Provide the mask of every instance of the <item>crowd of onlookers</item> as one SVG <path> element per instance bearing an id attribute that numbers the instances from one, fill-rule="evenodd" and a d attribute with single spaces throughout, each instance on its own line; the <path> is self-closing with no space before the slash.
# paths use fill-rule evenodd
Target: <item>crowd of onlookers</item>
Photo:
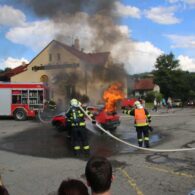
<path id="1" fill-rule="evenodd" d="M 86 165 L 85 169 L 86 185 L 83 181 L 76 179 L 69 179 L 71 178 L 62 181 L 57 191 L 57 195 L 90 195 L 88 194 L 94 195 L 98 195 L 96 194 L 103 195 L 109 195 L 111 194 L 110 189 L 113 178 L 112 171 L 112 167 L 110 161 L 104 157 L 94 156 L 89 159 Z M 9 194 L 6 188 L 3 184 L 0 178 L 0 195 L 9 195 Z M 88 192 L 91 191 L 91 193 Z M 89 191 L 87 190 L 90 189 Z"/>
<path id="2" fill-rule="evenodd" d="M 173 101 L 172 103 L 172 99 L 170 96 L 167 100 L 167 102 L 164 97 L 161 101 L 157 101 L 157 98 L 154 98 L 153 103 L 153 109 L 152 110 L 156 112 L 158 111 L 158 107 L 165 108 L 167 108 L 167 112 L 172 109 L 173 105 L 172 106 Z"/>

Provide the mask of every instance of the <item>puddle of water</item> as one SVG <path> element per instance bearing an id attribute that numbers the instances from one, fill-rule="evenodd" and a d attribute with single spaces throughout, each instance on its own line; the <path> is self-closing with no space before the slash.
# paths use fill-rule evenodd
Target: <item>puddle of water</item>
<path id="1" fill-rule="evenodd" d="M 59 158 L 74 157 L 70 143 L 70 140 L 66 138 L 66 132 L 59 133 L 53 129 L 54 128 L 47 124 L 41 124 L 34 128 L 29 128 L 24 131 L 14 135 L 5 137 L 1 140 L 0 145 L 0 149 L 9 151 L 21 154 L 40 157 L 51 158 Z M 101 155 L 107 157 L 115 155 L 120 154 L 130 153 L 136 150 L 136 149 L 123 144 L 109 137 L 105 134 L 96 134 L 89 132 L 89 141 L 91 149 L 91 155 Z M 128 131 L 116 131 L 115 135 L 121 139 L 127 142 L 137 145 L 136 133 L 131 133 L 127 130 Z M 151 145 L 159 141 L 161 137 L 157 134 L 153 134 L 150 139 Z"/>

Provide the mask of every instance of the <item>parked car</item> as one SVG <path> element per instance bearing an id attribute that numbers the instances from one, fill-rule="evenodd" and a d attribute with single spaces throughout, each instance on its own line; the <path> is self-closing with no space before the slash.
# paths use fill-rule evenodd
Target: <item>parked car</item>
<path id="1" fill-rule="evenodd" d="M 195 100 L 189 100 L 186 102 L 186 106 L 195 106 Z"/>
<path id="2" fill-rule="evenodd" d="M 183 105 L 182 101 L 180 100 L 182 99 L 173 99 L 172 106 L 175 107 L 182 107 Z"/>
<path id="3" fill-rule="evenodd" d="M 101 107 L 88 106 L 87 109 L 88 110 L 95 116 L 95 120 L 104 128 L 107 130 L 112 131 L 116 129 L 120 124 L 120 120 L 119 115 L 116 114 L 118 113 L 109 113 L 105 112 L 103 108 Z M 54 127 L 60 131 L 64 131 L 68 128 L 69 124 L 68 125 L 67 119 L 65 115 L 65 112 L 63 112 L 57 115 L 52 118 L 52 122 L 51 122 Z"/>

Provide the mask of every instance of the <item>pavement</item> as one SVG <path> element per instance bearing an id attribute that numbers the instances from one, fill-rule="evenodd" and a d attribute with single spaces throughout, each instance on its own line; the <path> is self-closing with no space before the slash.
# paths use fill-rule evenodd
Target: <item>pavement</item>
<path id="1" fill-rule="evenodd" d="M 88 159 L 83 156 L 77 158 L 73 156 L 70 146 L 65 133 L 57 133 L 50 124 L 43 124 L 32 120 L 20 122 L 9 119 L 0 119 L 0 174 L 5 185 L 8 189 L 11 195 L 55 195 L 58 188 L 62 180 L 68 178 L 78 178 L 85 182 L 84 172 L 86 163 Z M 92 155 L 102 155 L 106 157 L 111 161 L 115 178 L 112 184 L 111 189 L 113 195 L 123 194 L 136 195 L 188 195 L 188 193 L 195 189 L 195 150 L 182 152 L 151 152 L 135 149 L 118 142 L 97 130 L 90 127 L 89 135 Z M 186 108 L 182 109 L 178 108 L 173 110 L 168 113 L 164 110 L 160 110 L 156 113 L 151 111 L 152 119 L 152 124 L 154 131 L 151 135 L 151 148 L 156 149 L 195 148 L 195 109 Z M 135 130 L 133 126 L 133 118 L 121 114 L 121 126 L 112 134 L 130 143 L 137 144 Z"/>

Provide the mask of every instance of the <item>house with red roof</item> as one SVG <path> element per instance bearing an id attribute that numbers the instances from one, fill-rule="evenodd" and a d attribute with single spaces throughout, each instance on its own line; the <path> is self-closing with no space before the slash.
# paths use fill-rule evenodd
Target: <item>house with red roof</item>
<path id="1" fill-rule="evenodd" d="M 137 79 L 134 81 L 133 88 L 133 92 L 134 96 L 138 97 L 145 96 L 146 96 L 147 93 L 151 91 L 158 92 L 160 92 L 160 87 L 156 84 L 154 83 L 154 79 L 152 78 L 146 78 L 142 79 Z"/>
<path id="2" fill-rule="evenodd" d="M 106 78 L 109 74 L 107 73 L 109 69 L 113 64 L 110 52 L 106 52 L 86 53 L 80 49 L 79 41 L 77 38 L 72 46 L 67 45 L 61 42 L 54 40 L 49 43 L 44 49 L 27 64 L 22 65 L 17 67 L 6 73 L 6 76 L 9 77 L 11 82 L 43 82 L 48 87 L 47 96 L 48 100 L 50 97 L 56 101 L 65 102 L 69 101 L 73 97 L 82 97 L 89 98 L 92 103 L 98 103 L 102 98 L 102 94 L 104 89 L 113 81 Z M 119 69 L 124 67 L 120 66 Z M 112 75 L 112 72 L 109 73 Z"/>

